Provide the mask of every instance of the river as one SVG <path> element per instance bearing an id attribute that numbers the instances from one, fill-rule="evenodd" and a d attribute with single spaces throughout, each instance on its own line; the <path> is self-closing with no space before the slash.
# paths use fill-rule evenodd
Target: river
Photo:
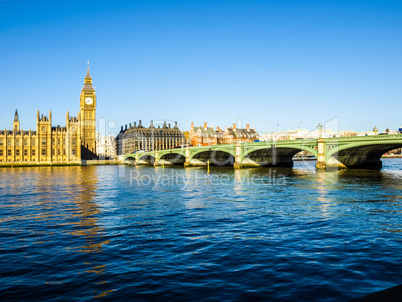
<path id="1" fill-rule="evenodd" d="M 296 162 L 293 169 L 272 168 L 236 170 L 226 167 L 212 167 L 209 175 L 205 168 L 120 166 L 2 168 L 0 172 L 0 296 L 2 300 L 64 301 L 119 300 L 139 301 L 160 300 L 191 301 L 243 301 L 248 300 L 273 301 L 343 301 L 401 284 L 402 226 L 402 159 L 384 159 L 382 171 L 354 170 L 316 173 L 313 162 Z"/>

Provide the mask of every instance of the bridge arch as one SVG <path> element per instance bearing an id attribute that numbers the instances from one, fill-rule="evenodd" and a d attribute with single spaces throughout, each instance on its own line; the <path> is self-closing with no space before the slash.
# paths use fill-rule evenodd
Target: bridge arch
<path id="1" fill-rule="evenodd" d="M 235 155 L 230 151 L 223 149 L 206 149 L 191 153 L 190 164 L 193 165 L 205 165 L 209 160 L 209 164 L 215 166 L 233 166 L 235 159 Z"/>
<path id="2" fill-rule="evenodd" d="M 140 163 L 154 165 L 155 159 L 155 157 L 154 156 L 145 154 L 146 155 L 144 155 L 140 157 L 139 158 L 138 163 Z"/>
<path id="3" fill-rule="evenodd" d="M 186 160 L 185 156 L 180 152 L 180 153 L 173 152 L 169 152 L 169 153 L 162 154 L 159 158 L 159 162 L 162 163 L 166 162 L 173 165 L 184 165 L 184 164 Z"/>
<path id="4" fill-rule="evenodd" d="M 365 141 L 352 143 L 336 145 L 337 144 L 327 144 L 326 156 L 327 167 L 331 168 L 332 166 L 336 167 L 351 168 L 380 169 L 382 167 L 381 156 L 388 151 L 402 147 L 402 142 L 391 142 L 381 141 L 368 143 Z"/>
<path id="5" fill-rule="evenodd" d="M 293 157 L 298 153 L 302 151 L 306 151 L 310 153 L 317 158 L 317 151 L 315 147 L 310 145 L 282 146 L 279 144 L 272 143 L 265 146 L 260 146 L 248 149 L 244 152 L 241 159 L 242 163 L 242 166 L 258 166 L 267 167 L 272 166 L 293 167 Z"/>
<path id="6" fill-rule="evenodd" d="M 124 159 L 124 162 L 129 163 L 135 163 L 136 161 L 136 159 L 134 155 L 128 155 L 130 156 L 126 156 Z"/>

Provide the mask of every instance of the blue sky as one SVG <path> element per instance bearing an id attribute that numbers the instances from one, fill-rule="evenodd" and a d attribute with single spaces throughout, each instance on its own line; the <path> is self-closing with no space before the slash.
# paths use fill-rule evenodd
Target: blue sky
<path id="1" fill-rule="evenodd" d="M 311 130 L 318 124 L 337 118 L 341 130 L 366 131 L 374 127 L 395 129 L 402 125 L 401 109 L 402 93 L 402 1 L 199 1 L 98 1 L 30 1 L 0 0 L 0 129 L 11 129 L 15 107 L 20 111 L 21 126 L 25 129 L 36 127 L 36 110 L 46 113 L 52 108 L 54 125 L 64 125 L 67 110 L 76 115 L 79 109 L 79 96 L 83 83 L 88 59 L 98 98 L 97 117 L 107 122 L 115 121 L 117 127 L 107 128 L 107 132 L 118 132 L 120 125 L 140 120 L 148 126 L 150 120 L 177 120 L 186 131 L 193 120 L 197 126 L 205 122 L 222 127 L 230 125 L 239 119 L 262 132 L 303 128 Z"/>

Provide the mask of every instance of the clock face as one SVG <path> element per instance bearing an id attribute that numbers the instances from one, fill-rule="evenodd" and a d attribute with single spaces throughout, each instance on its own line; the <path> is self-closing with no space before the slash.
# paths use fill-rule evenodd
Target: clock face
<path id="1" fill-rule="evenodd" d="M 88 97 L 85 99 L 85 102 L 87 105 L 91 105 L 93 102 L 92 98 Z"/>

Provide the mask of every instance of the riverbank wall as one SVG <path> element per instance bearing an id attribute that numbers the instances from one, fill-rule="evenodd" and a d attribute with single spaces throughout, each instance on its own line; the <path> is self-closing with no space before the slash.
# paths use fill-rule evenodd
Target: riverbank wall
<path id="1" fill-rule="evenodd" d="M 81 161 L 65 163 L 57 163 L 45 162 L 41 163 L 29 162 L 12 162 L 14 163 L 6 162 L 0 163 L 0 168 L 13 168 L 34 167 L 56 167 L 77 166 L 85 166 L 106 165 L 117 165 L 118 163 L 117 161 L 113 160 L 83 160 Z"/>

